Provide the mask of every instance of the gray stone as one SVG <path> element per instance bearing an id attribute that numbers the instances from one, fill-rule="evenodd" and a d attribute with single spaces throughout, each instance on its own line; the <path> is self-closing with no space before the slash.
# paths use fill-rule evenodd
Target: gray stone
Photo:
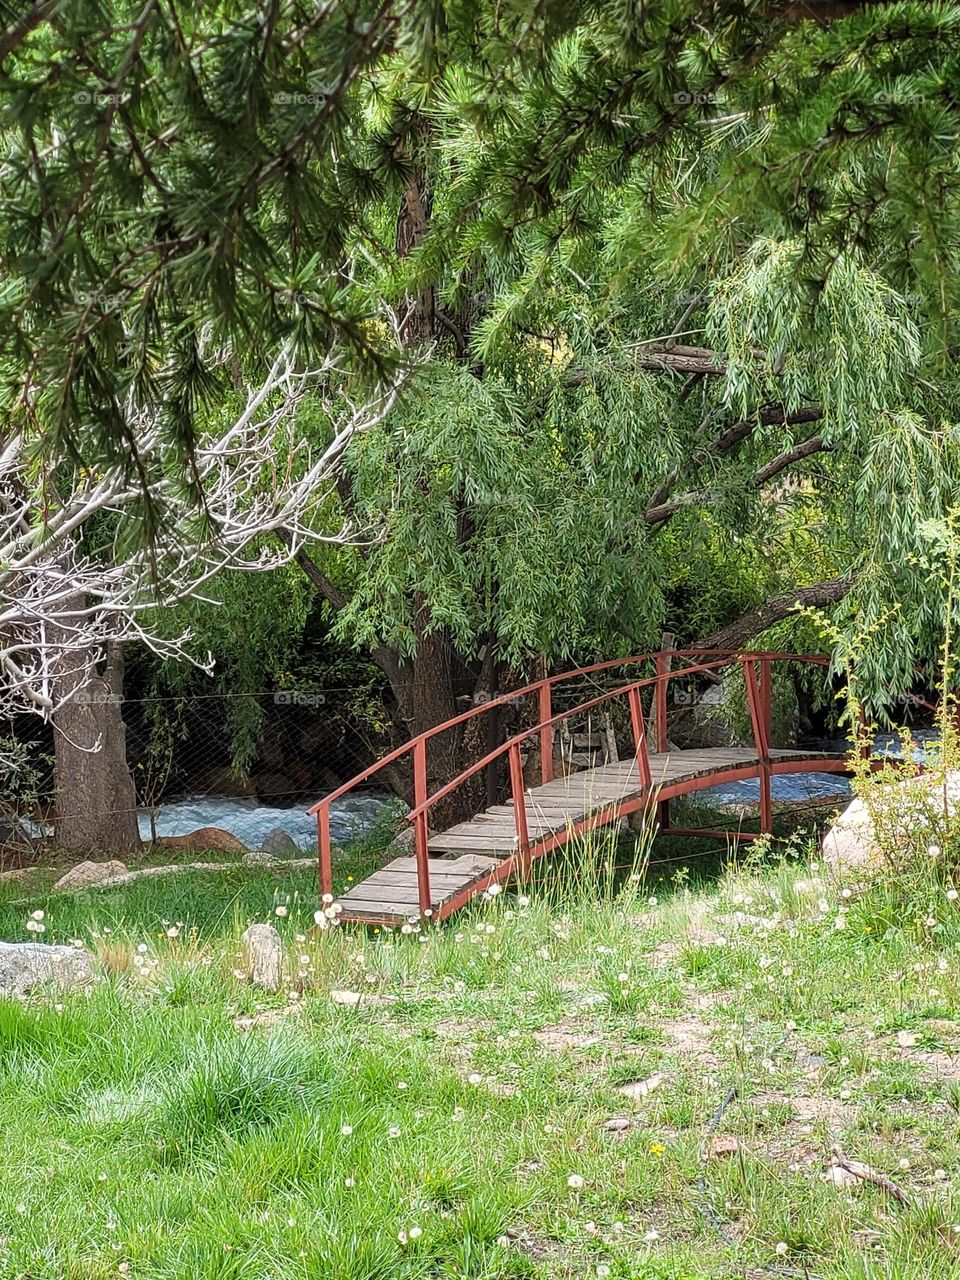
<path id="1" fill-rule="evenodd" d="M 23 994 L 47 982 L 66 990 L 89 982 L 95 978 L 95 965 L 93 956 L 84 949 L 40 943 L 12 943 L 0 942 L 0 994 Z"/>
<path id="2" fill-rule="evenodd" d="M 87 860 L 78 864 L 63 875 L 53 886 L 56 891 L 79 890 L 96 886 L 102 883 L 127 874 L 127 866 L 118 860 L 99 862 Z"/>
<path id="3" fill-rule="evenodd" d="M 242 937 L 245 971 L 250 981 L 273 993 L 281 987 L 283 965 L 283 945 L 279 934 L 275 928 L 266 924 L 253 924 L 247 928 Z"/>
<path id="4" fill-rule="evenodd" d="M 299 847 L 290 835 L 281 828 L 277 827 L 266 834 L 261 843 L 259 851 L 281 857 L 300 854 Z"/>
<path id="5" fill-rule="evenodd" d="M 390 844 L 390 850 L 401 855 L 414 856 L 416 847 L 416 832 L 413 824 L 403 820 L 400 824 L 400 828 Z M 428 828 L 428 840 L 438 833 L 432 828 Z"/>

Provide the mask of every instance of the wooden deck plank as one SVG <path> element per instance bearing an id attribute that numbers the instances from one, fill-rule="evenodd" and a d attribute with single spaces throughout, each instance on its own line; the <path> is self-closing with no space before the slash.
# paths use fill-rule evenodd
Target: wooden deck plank
<path id="1" fill-rule="evenodd" d="M 382 920 L 399 925 L 420 914 L 419 890 L 416 859 L 407 855 L 395 860 L 336 899 L 342 909 L 340 916 L 341 922 L 372 920 Z M 431 907 L 435 911 L 448 901 L 472 886 L 499 864 L 497 859 L 472 850 L 464 850 L 463 856 L 449 862 L 430 862 Z"/>
<path id="2" fill-rule="evenodd" d="M 529 789 L 524 796 L 530 842 L 542 841 L 603 810 L 616 812 L 618 805 L 644 797 L 635 758 L 631 757 L 604 765 L 597 765 Z M 513 805 L 496 804 L 473 818 L 429 839 L 432 909 L 436 910 L 483 878 L 487 871 L 518 852 Z M 420 911 L 415 857 L 405 856 L 394 860 L 342 896 L 343 920 L 388 919 L 400 922 Z M 750 747 L 722 747 L 652 754 L 649 759 L 653 788 L 689 783 L 691 791 L 711 785 L 712 776 L 732 769 L 759 768 L 758 754 Z M 842 753 L 827 753 L 782 747 L 769 752 L 772 764 L 843 759 Z M 435 855 L 460 855 L 441 859 Z"/>

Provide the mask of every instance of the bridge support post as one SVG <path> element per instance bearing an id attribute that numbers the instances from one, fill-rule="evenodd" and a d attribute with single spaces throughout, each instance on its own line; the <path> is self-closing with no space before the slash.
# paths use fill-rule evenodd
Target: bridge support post
<path id="1" fill-rule="evenodd" d="M 321 898 L 326 894 L 332 894 L 332 864 L 330 834 L 329 807 L 324 801 L 317 810 L 318 846 L 318 877 Z"/>
<path id="2" fill-rule="evenodd" d="M 760 701 L 761 721 L 763 729 L 763 750 L 761 760 L 760 791 L 760 818 L 761 832 L 768 834 L 772 832 L 772 808 L 770 754 L 770 744 L 772 728 L 772 693 L 771 664 L 769 658 L 761 658 L 760 663 Z"/>
<path id="3" fill-rule="evenodd" d="M 527 821 L 523 772 L 519 744 L 514 741 L 509 750 L 509 766 L 516 836 L 520 862 L 521 874 L 525 876 L 529 871 L 530 862 L 529 835 Z"/>
<path id="4" fill-rule="evenodd" d="M 661 649 L 655 656 L 655 667 L 657 679 L 654 692 L 655 719 L 656 729 L 655 748 L 658 753 L 669 753 L 668 716 L 668 702 L 667 691 L 672 660 L 672 634 L 664 633 L 661 644 Z M 656 805 L 657 825 L 661 832 L 666 831 L 670 824 L 669 801 L 661 801 Z"/>
<path id="5" fill-rule="evenodd" d="M 432 911 L 429 865 L 428 830 L 428 813 L 424 810 L 418 814 L 414 820 L 415 834 L 415 854 L 417 865 L 418 895 L 421 917 Z M 421 737 L 415 743 L 413 757 L 414 787 L 414 800 L 417 807 L 423 805 L 428 797 L 426 753 L 426 741 Z"/>
<path id="6" fill-rule="evenodd" d="M 631 687 L 628 693 L 635 756 L 642 790 L 649 795 L 652 788 L 652 779 L 649 761 L 640 689 L 637 685 Z"/>
<path id="7" fill-rule="evenodd" d="M 540 686 L 538 697 L 539 720 L 542 727 L 539 734 L 540 754 L 541 782 L 545 785 L 553 780 L 554 775 L 553 766 L 553 725 L 548 723 L 552 718 L 552 701 L 551 686 L 549 682 L 545 682 Z"/>
<path id="8" fill-rule="evenodd" d="M 772 799 L 771 788 L 770 743 L 772 724 L 772 692 L 770 659 L 763 656 L 755 666 L 755 659 L 747 658 L 743 663 L 745 682 L 759 764 L 760 833 L 769 834 L 772 830 Z M 759 680 L 757 674 L 756 665 L 759 665 Z"/>

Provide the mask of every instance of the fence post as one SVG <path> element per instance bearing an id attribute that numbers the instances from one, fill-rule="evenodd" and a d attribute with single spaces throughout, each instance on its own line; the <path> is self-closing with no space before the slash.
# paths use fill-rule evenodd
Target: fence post
<path id="1" fill-rule="evenodd" d="M 522 873 L 526 874 L 529 868 L 529 839 L 525 801 L 524 783 L 519 743 L 513 742 L 509 749 L 509 766 L 516 835 Z"/>
<path id="2" fill-rule="evenodd" d="M 428 825 L 428 812 L 424 809 L 415 817 L 415 854 L 417 862 L 418 893 L 421 916 L 432 909 L 429 872 Z M 415 741 L 413 756 L 414 788 L 414 802 L 418 808 L 427 801 L 427 781 L 426 740 L 421 737 Z"/>

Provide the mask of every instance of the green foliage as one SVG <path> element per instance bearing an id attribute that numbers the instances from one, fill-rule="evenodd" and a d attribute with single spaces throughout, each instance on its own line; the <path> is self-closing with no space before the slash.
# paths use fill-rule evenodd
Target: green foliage
<path id="1" fill-rule="evenodd" d="M 360 379 L 397 370 L 401 355 L 377 314 L 381 301 L 431 300 L 431 344 L 392 419 L 354 444 L 339 498 L 367 548 L 324 553 L 322 566 L 347 598 L 337 633 L 352 644 L 409 657 L 427 632 L 442 631 L 469 662 L 491 638 L 507 662 L 645 649 L 665 625 L 692 641 L 775 592 L 846 574 L 855 585 L 838 616 L 844 634 L 871 632 L 860 670 L 875 692 L 907 681 L 913 662 L 935 648 L 939 604 L 927 582 L 924 521 L 942 519 L 960 484 L 957 391 L 948 321 L 957 304 L 957 3 L 792 6 L 763 0 L 666 0 L 656 5 L 414 2 L 258 7 L 66 2 L 9 38 L 0 124 L 9 197 L 0 213 L 0 357 L 5 421 L 38 441 L 61 440 L 92 466 L 138 458 L 134 406 L 160 407 L 189 489 L 191 449 L 235 397 L 236 373 L 255 374 L 286 343 L 303 367 L 335 348 Z M 194 610 L 198 643 L 210 646 L 233 690 L 262 683 L 261 670 L 286 671 L 304 625 L 305 587 L 291 570 L 272 587 L 228 577 L 219 608 Z M 649 364 L 648 350 L 679 341 L 712 349 L 713 371 L 689 376 Z M 236 698 L 229 731 L 240 768 L 253 752 L 259 711 L 250 699 Z M 427 223 L 400 249 L 396 213 L 416 191 Z M 164 516 L 146 502 L 123 536 L 141 542 Z M 772 409 L 768 419 L 724 445 L 736 421 Z M 817 408 L 816 431 L 782 415 Z"/>

